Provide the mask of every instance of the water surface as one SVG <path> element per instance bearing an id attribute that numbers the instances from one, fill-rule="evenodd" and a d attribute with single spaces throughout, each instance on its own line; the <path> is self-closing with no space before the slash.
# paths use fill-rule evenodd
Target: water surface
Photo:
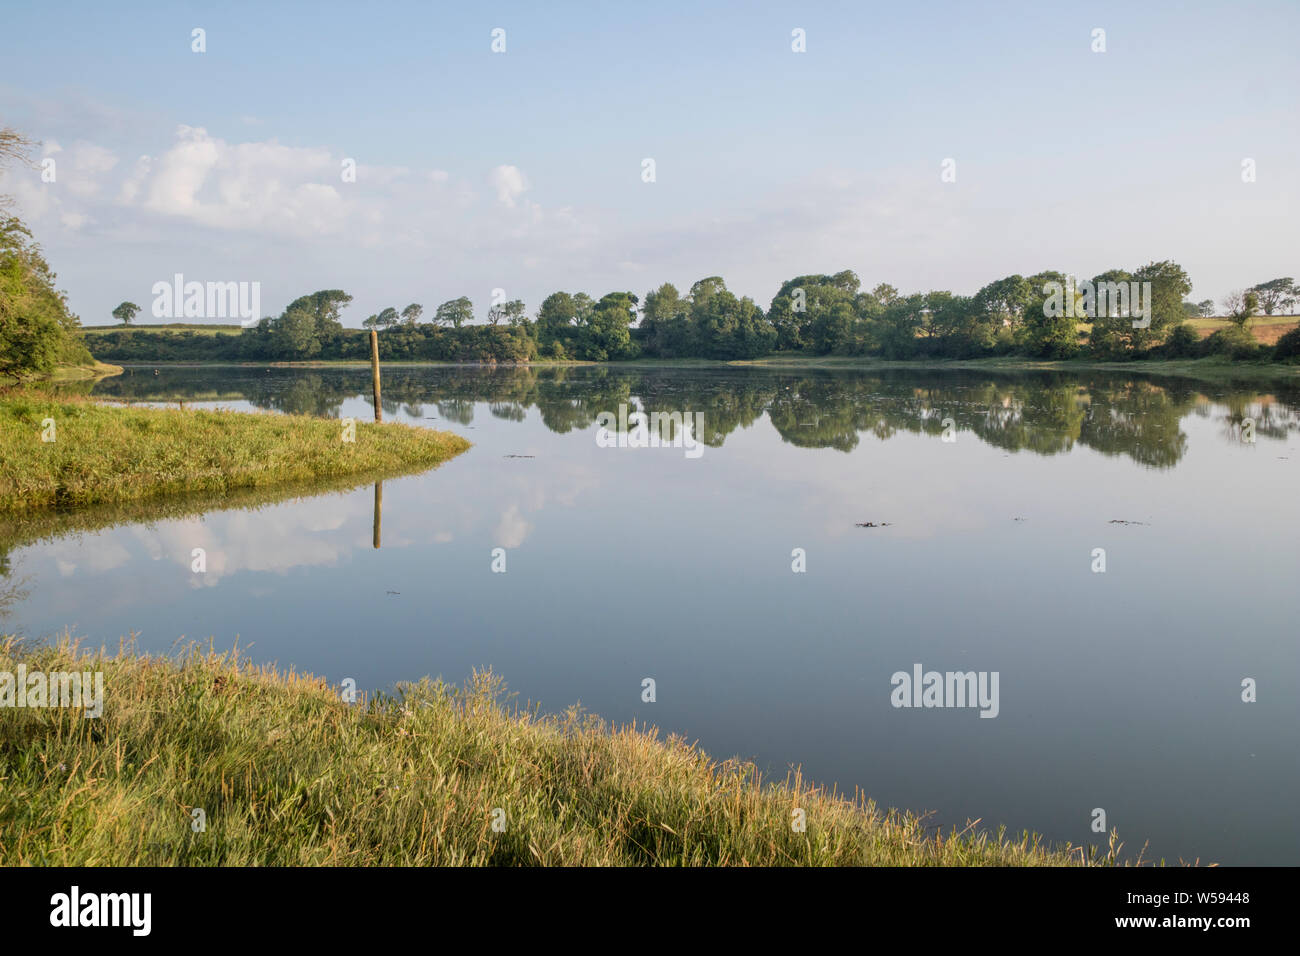
<path id="1" fill-rule="evenodd" d="M 379 528 L 374 486 L 305 496 L 139 509 L 0 528 L 0 627 L 36 637 L 71 630 L 109 645 L 135 631 L 140 647 L 163 652 L 182 637 L 250 647 L 252 656 L 377 689 L 429 674 L 460 684 L 476 668 L 491 667 L 521 699 L 554 713 L 577 703 L 615 722 L 648 721 L 698 742 L 716 756 L 742 755 L 779 777 L 797 763 L 808 777 L 851 793 L 858 787 L 882 805 L 933 811 L 931 822 L 946 827 L 973 819 L 1083 844 L 1106 842 L 1089 828 L 1098 807 L 1132 851 L 1149 841 L 1148 858 L 1291 865 L 1300 860 L 1297 615 L 1300 392 L 1129 375 L 939 371 L 594 368 L 504 369 L 392 368 L 384 373 L 385 418 L 463 433 L 475 447 L 433 472 L 384 481 Z M 103 397 L 370 418 L 368 369 L 145 369 L 95 385 Z M 999 672 L 999 715 L 981 720 L 977 709 L 891 707 L 891 675 L 920 663 L 926 670 Z M 703 414 L 703 449 L 600 447 L 596 416 L 620 408 Z M 1241 701 L 1245 678 L 1258 681 L 1258 702 Z M 206 550 L 207 572 L 191 571 L 193 548 Z M 655 680 L 656 701 L 642 701 L 643 679 Z M 496 548 L 504 549 L 506 573 L 492 571 Z M 1105 549 L 1106 573 L 1094 573 L 1097 549 Z M 792 571 L 800 548 L 807 571 Z"/>

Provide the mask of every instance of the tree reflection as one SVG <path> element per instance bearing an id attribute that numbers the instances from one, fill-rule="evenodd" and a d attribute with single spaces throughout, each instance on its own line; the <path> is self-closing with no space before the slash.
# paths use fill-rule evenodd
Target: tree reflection
<path id="1" fill-rule="evenodd" d="M 1248 419 L 1258 440 L 1284 440 L 1300 428 L 1300 389 L 1279 383 L 1264 395 L 1253 383 L 1199 383 L 1186 379 L 1124 373 L 947 369 L 776 369 L 722 366 L 684 369 L 607 365 L 560 367 L 395 367 L 385 372 L 385 409 L 423 419 L 426 407 L 435 407 L 441 423 L 470 426 L 480 402 L 495 419 L 520 423 L 534 407 L 548 430 L 561 434 L 592 428 L 602 412 L 637 411 L 667 415 L 703 412 L 703 443 L 718 448 L 734 430 L 753 426 L 765 415 L 784 442 L 802 448 L 853 451 L 866 436 L 884 442 L 901 432 L 939 438 L 946 423 L 1002 450 L 1054 456 L 1081 445 L 1108 455 L 1122 455 L 1148 468 L 1171 468 L 1185 455 L 1187 440 L 1181 421 L 1190 414 L 1220 416 L 1225 440 L 1240 441 Z M 93 394 L 107 398 L 159 401 L 245 400 L 257 407 L 293 413 L 338 417 L 345 401 L 369 396 L 369 372 L 360 368 L 278 369 L 209 367 L 164 369 L 160 376 L 121 376 L 95 382 Z"/>

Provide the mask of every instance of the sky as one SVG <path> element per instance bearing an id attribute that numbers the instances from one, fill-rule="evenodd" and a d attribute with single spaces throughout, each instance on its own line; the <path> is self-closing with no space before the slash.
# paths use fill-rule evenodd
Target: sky
<path id="1" fill-rule="evenodd" d="M 275 316 L 298 294 L 339 287 L 355 296 L 343 320 L 352 327 L 380 309 L 470 296 L 482 320 L 496 288 L 534 312 L 549 292 L 645 291 L 716 275 L 766 308 L 785 278 L 854 269 L 868 288 L 885 281 L 906 292 L 946 289 L 969 295 L 994 278 L 1053 269 L 1083 277 L 1172 258 L 1190 273 L 1195 301 L 1300 271 L 1295 219 L 1300 203 L 1300 3 L 765 3 L 331 3 L 31 3 L 5 10 L 0 42 L 0 123 L 42 141 L 35 159 L 55 163 L 0 175 L 0 192 L 12 194 L 85 325 L 108 324 L 119 301 L 141 304 L 147 324 L 157 281 L 260 282 L 261 312 Z M 504 30 L 504 52 L 493 52 L 493 30 Z M 204 52 L 193 51 L 195 28 L 204 30 Z"/>

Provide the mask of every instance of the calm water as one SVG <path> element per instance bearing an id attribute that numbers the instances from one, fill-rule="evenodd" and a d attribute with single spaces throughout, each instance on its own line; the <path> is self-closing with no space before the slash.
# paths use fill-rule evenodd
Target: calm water
<path id="1" fill-rule="evenodd" d="M 375 689 L 429 674 L 460 684 L 474 668 L 491 667 L 521 699 L 554 713 L 577 703 L 614 721 L 648 721 L 697 741 L 716 756 L 744 755 L 779 777 L 794 763 L 816 781 L 864 791 L 882 805 L 927 810 L 945 827 L 975 818 L 1078 843 L 1105 843 L 1089 826 L 1098 807 L 1133 851 L 1149 840 L 1148 858 L 1279 864 L 1300 863 L 1298 701 L 1300 392 L 1106 375 L 647 369 L 393 369 L 385 371 L 386 418 L 463 433 L 475 447 L 434 472 L 383 482 L 381 546 L 376 550 L 373 486 L 177 517 L 167 510 L 66 520 L 0 533 L 4 629 L 39 637 L 70 628 L 98 644 L 137 631 L 143 649 L 167 650 L 181 637 L 250 646 L 254 656 Z M 95 395 L 370 418 L 367 370 L 148 369 L 98 384 Z M 894 708 L 891 674 L 923 669 L 999 673 L 998 716 L 988 720 L 971 708 Z M 703 414 L 705 450 L 599 447 L 597 414 L 620 407 Z M 207 573 L 191 572 L 192 548 L 206 549 Z M 1258 681 L 1258 702 L 1242 702 L 1243 679 Z M 506 573 L 493 573 L 493 548 L 505 549 Z M 656 701 L 642 702 L 643 678 L 656 681 Z M 794 548 L 805 553 L 806 572 L 792 572 Z M 1093 573 L 1096 548 L 1105 549 L 1106 573 Z"/>

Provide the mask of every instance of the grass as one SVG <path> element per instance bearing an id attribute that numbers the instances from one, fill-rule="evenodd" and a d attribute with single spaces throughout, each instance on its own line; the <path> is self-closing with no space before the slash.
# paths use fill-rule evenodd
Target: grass
<path id="1" fill-rule="evenodd" d="M 110 406 L 77 397 L 25 390 L 0 396 L 0 513 L 64 506 L 80 506 L 143 500 L 176 493 L 224 494 L 239 489 L 265 488 L 432 467 L 468 449 L 469 443 L 457 435 L 400 424 L 357 423 L 354 442 L 344 442 L 342 423 L 337 420 L 279 414 Z"/>
<path id="2" fill-rule="evenodd" d="M 121 324 L 92 326 L 81 326 L 82 331 L 91 334 L 98 334 L 121 331 L 141 331 L 165 333 L 190 331 L 207 335 L 230 334 L 240 334 L 243 330 L 243 326 L 238 324 L 190 323 L 175 322 L 170 323 L 135 325 L 125 325 Z"/>
<path id="3" fill-rule="evenodd" d="M 1258 315 L 1250 318 L 1246 327 L 1258 343 L 1273 346 L 1287 332 L 1296 327 L 1299 317 L 1292 315 Z M 1227 318 L 1198 318 L 1187 321 L 1196 330 L 1201 338 L 1206 338 L 1214 332 L 1234 324 Z"/>
<path id="4" fill-rule="evenodd" d="M 917 370 L 940 369 L 959 369 L 994 372 L 1035 371 L 1112 371 L 1130 374 L 1166 375 L 1219 383 L 1233 381 L 1293 384 L 1300 380 L 1300 364 L 1281 362 L 1231 360 L 1224 357 L 1114 361 L 1101 361 L 1089 359 L 1063 360 L 1043 360 L 1014 356 L 967 359 L 927 359 L 889 360 L 866 357 L 811 356 L 791 356 L 732 362 L 728 364 L 793 369 L 816 368 L 837 368 L 871 370 L 896 369 Z"/>
<path id="5" fill-rule="evenodd" d="M 120 366 L 101 362 L 93 359 L 90 365 L 74 365 L 58 366 L 48 377 L 49 381 L 58 382 L 90 380 L 121 374 L 125 370 Z"/>
<path id="6" fill-rule="evenodd" d="M 0 670 L 103 671 L 103 716 L 87 720 L 80 709 L 0 707 L 0 865 L 1054 865 L 1116 862 L 1119 846 L 1086 857 L 1082 848 L 1047 848 L 1028 833 L 1015 840 L 969 826 L 958 832 L 934 833 L 913 813 L 889 811 L 812 788 L 795 773 L 782 785 L 764 785 L 750 764 L 716 761 L 679 738 L 661 739 L 651 728 L 610 728 L 577 711 L 552 719 L 509 707 L 498 679 L 479 673 L 464 690 L 427 680 L 350 704 L 320 678 L 255 665 L 237 654 L 189 647 L 170 657 L 143 656 L 126 644 L 115 654 L 84 654 L 66 637 L 53 646 L 34 647 L 0 637 Z M 207 829 L 193 832 L 193 809 L 203 809 Z M 791 823 L 796 809 L 804 811 L 807 829 L 797 833 Z"/>

